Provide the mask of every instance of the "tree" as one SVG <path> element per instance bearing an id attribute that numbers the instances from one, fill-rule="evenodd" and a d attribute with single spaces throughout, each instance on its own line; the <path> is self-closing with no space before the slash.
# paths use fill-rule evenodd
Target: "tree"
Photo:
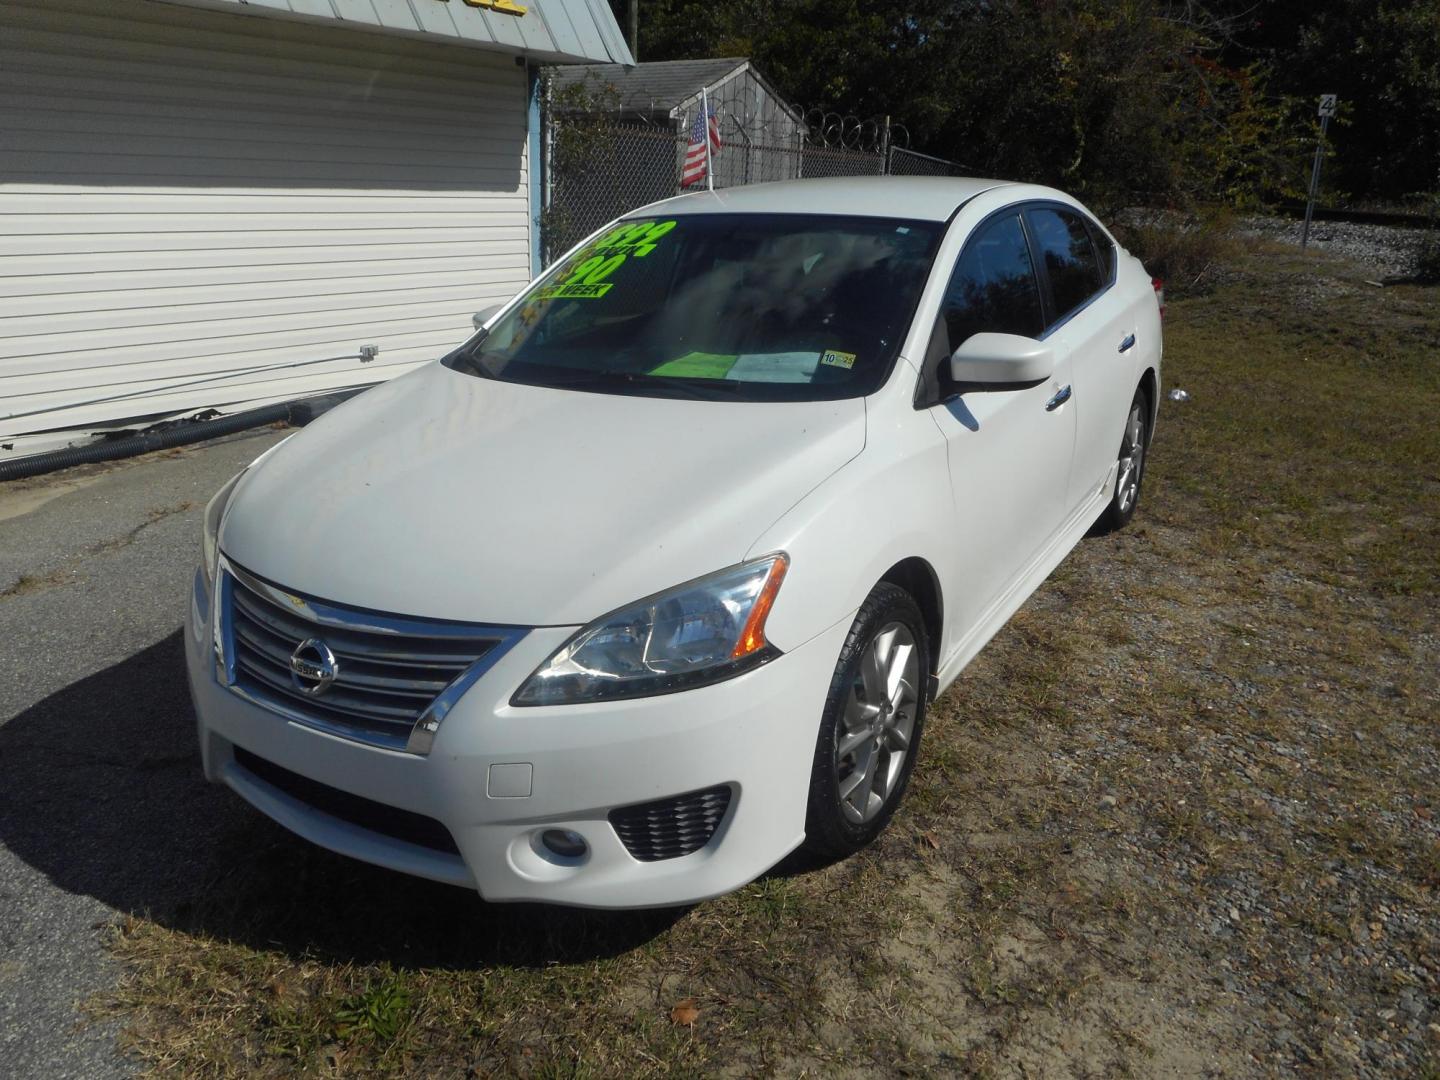
<path id="1" fill-rule="evenodd" d="M 1333 174 L 1338 184 L 1357 194 L 1393 198 L 1436 189 L 1440 157 L 1440 0 L 1339 0 L 1322 9 L 1302 26 L 1296 44 L 1277 61 L 1295 91 L 1313 100 L 1322 91 L 1339 94 L 1345 126 L 1336 134 L 1337 157 Z"/>
<path id="2" fill-rule="evenodd" d="M 1269 84 L 1275 96 L 1296 102 L 1297 115 L 1314 128 L 1318 95 L 1336 92 L 1341 102 L 1340 122 L 1332 129 L 1334 158 L 1326 173 L 1328 181 L 1356 195 L 1388 200 L 1419 192 L 1440 192 L 1440 0 L 1210 0 L 1230 24 L 1221 56 L 1232 68 L 1258 65 L 1269 71 Z M 1291 171 L 1305 173 L 1304 154 L 1299 154 Z"/>
<path id="3" fill-rule="evenodd" d="M 1332 174 L 1358 190 L 1390 195 L 1433 187 L 1440 153 L 1440 0 L 998 0 L 918 0 L 902 7 L 873 0 L 641 0 L 640 43 L 646 59 L 747 55 L 793 104 L 830 107 L 862 117 L 892 116 L 908 129 L 914 147 L 959 161 L 975 172 L 1055 183 L 1102 201 L 1148 195 L 1174 200 L 1215 199 L 1236 202 L 1296 193 L 1305 180 L 1314 94 L 1339 92 L 1354 124 L 1336 133 L 1340 157 Z"/>

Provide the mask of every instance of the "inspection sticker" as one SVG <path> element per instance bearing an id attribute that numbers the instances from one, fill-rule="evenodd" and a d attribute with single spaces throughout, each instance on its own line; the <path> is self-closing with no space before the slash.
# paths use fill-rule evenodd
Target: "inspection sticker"
<path id="1" fill-rule="evenodd" d="M 541 289 L 535 295 L 535 299 L 580 298 L 596 298 L 604 296 L 612 287 L 613 283 L 605 282 L 603 283 L 586 283 L 564 284 Z"/>
<path id="2" fill-rule="evenodd" d="M 825 350 L 820 359 L 821 364 L 849 369 L 853 368 L 857 354 L 835 350 Z"/>

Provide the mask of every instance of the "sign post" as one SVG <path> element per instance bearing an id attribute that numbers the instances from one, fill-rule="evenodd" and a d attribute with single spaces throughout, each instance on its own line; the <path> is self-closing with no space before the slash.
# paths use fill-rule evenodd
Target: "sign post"
<path id="1" fill-rule="evenodd" d="M 1319 101 L 1319 114 L 1321 125 L 1321 130 L 1315 154 L 1302 233 L 1302 250 L 1306 250 L 1323 159 L 1324 146 L 1330 120 L 1335 115 L 1337 106 L 1337 94 L 1322 94 Z"/>

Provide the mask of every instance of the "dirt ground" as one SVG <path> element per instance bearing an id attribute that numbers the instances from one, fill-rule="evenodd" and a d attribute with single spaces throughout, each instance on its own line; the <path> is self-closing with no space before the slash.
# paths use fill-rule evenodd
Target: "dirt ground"
<path id="1" fill-rule="evenodd" d="M 705 1073 L 852 1076 L 952 1073 L 1002 1077 L 1359 1075 L 1440 1076 L 1440 437 L 1440 290 L 1366 285 L 1364 267 L 1247 242 L 1249 248 L 1197 295 L 1170 300 L 1165 385 L 1187 390 L 1188 402 L 1164 401 L 1139 515 L 1124 533 L 1085 540 L 932 710 L 910 799 L 876 847 L 836 866 L 787 865 L 732 896 L 681 911 L 613 915 L 484 905 L 461 891 L 413 881 L 319 852 L 260 819 L 233 837 L 232 868 L 172 918 L 125 917 L 110 935 L 126 981 L 92 1008 L 125 1022 L 124 1045 L 155 1072 L 197 1075 L 637 1076 Z"/>

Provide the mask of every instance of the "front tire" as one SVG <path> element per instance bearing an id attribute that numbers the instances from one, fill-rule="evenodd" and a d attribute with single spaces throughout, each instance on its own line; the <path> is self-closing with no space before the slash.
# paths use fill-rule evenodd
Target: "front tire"
<path id="1" fill-rule="evenodd" d="M 929 645 L 922 613 L 909 593 L 884 581 L 874 588 L 857 613 L 837 663 L 823 710 L 812 769 L 806 824 L 806 850 L 821 857 L 845 857 L 868 845 L 886 826 L 904 795 L 913 768 L 923 727 L 929 672 Z"/>
<path id="2" fill-rule="evenodd" d="M 1110 502 L 1098 521 L 1098 531 L 1102 533 L 1114 532 L 1124 527 L 1133 517 L 1139 501 L 1149 443 L 1150 411 L 1148 399 L 1143 389 L 1137 389 L 1129 411 L 1117 459 L 1117 475 L 1116 486 Z"/>

